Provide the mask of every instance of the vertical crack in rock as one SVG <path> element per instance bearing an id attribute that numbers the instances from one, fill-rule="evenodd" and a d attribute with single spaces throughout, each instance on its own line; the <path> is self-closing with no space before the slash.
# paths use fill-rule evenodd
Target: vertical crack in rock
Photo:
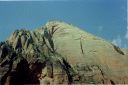
<path id="1" fill-rule="evenodd" d="M 80 40 L 80 46 L 82 54 L 84 55 L 84 52 L 82 42 L 81 37 Z"/>

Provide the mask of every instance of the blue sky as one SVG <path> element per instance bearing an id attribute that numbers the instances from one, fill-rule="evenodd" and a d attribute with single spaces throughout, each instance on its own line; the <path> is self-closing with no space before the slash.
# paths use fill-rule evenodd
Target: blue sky
<path id="1" fill-rule="evenodd" d="M 52 20 L 60 20 L 66 22 L 71 23 L 76 26 L 77 26 L 86 31 L 87 31 L 114 43 L 120 46 L 121 47 L 128 47 L 128 43 L 127 14 L 127 0 L 60 0 L 46 0 L 42 1 L 16 1 L 6 1 L 8 2 L 2 1 L 0 3 L 0 41 L 3 41 L 7 39 L 14 30 L 24 28 L 29 29 L 31 30 L 39 27 L 45 24 L 47 21 Z"/>

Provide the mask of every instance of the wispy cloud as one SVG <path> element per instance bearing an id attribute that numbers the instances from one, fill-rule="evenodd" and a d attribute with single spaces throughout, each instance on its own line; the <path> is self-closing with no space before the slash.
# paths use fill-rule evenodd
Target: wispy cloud
<path id="1" fill-rule="evenodd" d="M 113 39 L 112 42 L 114 44 L 120 47 L 122 46 L 122 40 L 119 34 L 117 37 L 118 38 Z"/>
<path id="2" fill-rule="evenodd" d="M 128 42 L 128 27 L 127 25 L 127 30 L 125 36 L 125 37 L 127 40 Z"/>
<path id="3" fill-rule="evenodd" d="M 102 32 L 103 28 L 103 26 L 98 26 L 98 31 L 101 32 Z"/>
<path id="4" fill-rule="evenodd" d="M 116 38 L 112 40 L 112 43 L 120 47 L 128 48 L 128 43 L 127 45 L 128 41 L 128 25 L 126 31 L 126 32 L 124 36 L 121 36 L 119 34 Z"/>

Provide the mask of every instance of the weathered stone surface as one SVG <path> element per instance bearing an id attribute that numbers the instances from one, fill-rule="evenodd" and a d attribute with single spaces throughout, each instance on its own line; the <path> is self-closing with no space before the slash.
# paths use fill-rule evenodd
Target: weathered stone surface
<path id="1" fill-rule="evenodd" d="M 128 60 L 127 50 L 123 50 L 116 46 L 102 39 L 92 35 L 92 34 L 82 31 L 76 27 L 62 22 L 53 21 L 48 23 L 45 26 L 40 28 L 33 31 L 23 30 L 16 30 L 10 37 L 7 41 L 3 42 L 1 42 L 0 47 L 0 72 L 1 84 L 4 85 L 9 85 L 9 84 L 13 85 L 34 84 L 52 84 L 50 85 L 57 84 L 100 84 L 124 84 L 128 83 L 128 64 L 127 60 Z"/>

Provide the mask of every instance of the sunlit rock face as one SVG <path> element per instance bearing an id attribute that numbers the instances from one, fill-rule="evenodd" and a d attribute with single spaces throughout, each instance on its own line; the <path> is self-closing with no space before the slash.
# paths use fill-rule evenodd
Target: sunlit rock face
<path id="1" fill-rule="evenodd" d="M 62 22 L 56 21 L 52 21 L 41 27 L 31 31 L 23 29 L 21 30 L 17 30 L 14 32 L 12 34 L 6 41 L 0 43 L 0 75 L 1 85 L 14 85 L 35 84 L 52 84 L 50 85 L 59 84 L 124 84 L 128 83 L 128 64 L 127 60 L 128 60 L 127 50 L 125 49 L 121 49 L 113 44 L 91 34 L 87 32 L 81 30 L 73 25 Z"/>

